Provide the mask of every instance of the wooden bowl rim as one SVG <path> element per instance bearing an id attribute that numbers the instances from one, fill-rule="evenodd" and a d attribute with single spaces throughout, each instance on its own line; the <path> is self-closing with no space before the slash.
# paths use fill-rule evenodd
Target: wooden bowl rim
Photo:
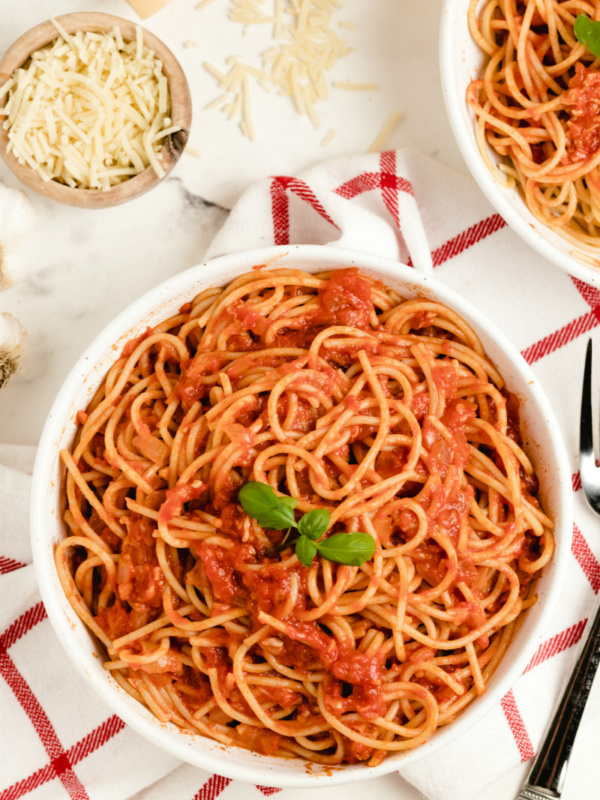
<path id="1" fill-rule="evenodd" d="M 164 145 L 158 159 L 166 175 L 171 171 L 181 156 L 189 137 L 192 115 L 191 95 L 186 77 L 182 67 L 170 49 L 155 35 L 134 21 L 101 12 L 76 12 L 55 17 L 56 21 L 70 34 L 80 31 L 87 31 L 99 33 L 109 31 L 118 26 L 125 41 L 135 39 L 137 29 L 141 28 L 144 44 L 153 50 L 161 61 L 169 87 L 172 124 L 180 126 L 181 130 L 166 137 Z M 11 171 L 30 188 L 42 195 L 69 205 L 87 208 L 111 207 L 123 203 L 148 191 L 162 180 L 150 166 L 140 173 L 108 190 L 73 188 L 53 180 L 44 182 L 28 164 L 21 164 L 12 152 L 7 152 L 8 134 L 0 122 L 0 154 Z M 0 88 L 8 81 L 15 71 L 24 64 L 33 52 L 47 45 L 60 35 L 50 19 L 29 29 L 11 45 L 0 60 Z M 0 102 L 0 109 L 5 105 L 6 96 Z"/>

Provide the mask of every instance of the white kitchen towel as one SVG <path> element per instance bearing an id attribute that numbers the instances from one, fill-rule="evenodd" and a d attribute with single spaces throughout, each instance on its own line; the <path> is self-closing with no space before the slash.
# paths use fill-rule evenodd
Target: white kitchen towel
<path id="1" fill-rule="evenodd" d="M 600 292 L 558 271 L 527 248 L 494 212 L 468 177 L 459 175 L 414 152 L 394 151 L 325 163 L 298 177 L 278 176 L 261 181 L 243 195 L 211 247 L 210 256 L 273 244 L 326 243 L 398 259 L 433 274 L 485 311 L 521 351 L 539 377 L 557 414 L 572 462 L 575 514 L 568 591 L 522 677 L 491 713 L 456 742 L 401 772 L 432 800 L 467 800 L 512 766 L 534 756 L 600 588 L 600 539 L 597 535 L 598 520 L 585 506 L 576 465 L 580 386 L 585 343 L 590 335 L 600 341 Z M 52 632 L 36 589 L 28 540 L 27 512 L 32 449 L 0 446 L 0 656 L 0 800 L 124 799 L 136 793 L 136 800 L 229 800 L 250 800 L 272 794 L 278 789 L 240 784 L 183 765 L 140 739 L 101 703 L 71 665 Z M 600 712 L 598 691 L 591 698 L 588 715 Z"/>

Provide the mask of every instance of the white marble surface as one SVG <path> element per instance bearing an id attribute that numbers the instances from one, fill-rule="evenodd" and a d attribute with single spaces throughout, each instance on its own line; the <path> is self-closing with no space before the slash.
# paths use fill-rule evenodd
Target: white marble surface
<path id="1" fill-rule="evenodd" d="M 183 64 L 190 81 L 195 109 L 191 144 L 202 151 L 202 159 L 184 156 L 171 176 L 154 191 L 128 205 L 101 211 L 87 211 L 61 206 L 29 193 L 38 213 L 38 224 L 29 245 L 34 271 L 28 279 L 0 295 L 0 310 L 14 313 L 28 329 L 30 344 L 24 370 L 0 394 L 0 443 L 36 444 L 53 398 L 79 354 L 110 319 L 137 296 L 173 274 L 200 261 L 212 237 L 227 217 L 227 210 L 251 180 L 275 172 L 293 173 L 325 158 L 365 151 L 390 111 L 404 110 L 404 117 L 389 140 L 388 146 L 410 146 L 464 171 L 443 110 L 437 63 L 438 18 L 443 0 L 346 0 L 343 18 L 365 24 L 347 37 L 358 49 L 334 75 L 339 80 L 374 81 L 381 87 L 369 97 L 346 91 L 323 113 L 323 128 L 316 132 L 305 119 L 299 122 L 281 98 L 258 97 L 261 142 L 251 144 L 217 112 L 202 109 L 216 94 L 215 85 L 200 65 L 207 58 L 216 64 L 231 52 L 258 53 L 263 45 L 259 38 L 243 37 L 225 21 L 226 0 L 219 0 L 206 12 L 194 11 L 195 0 L 176 0 L 144 24 L 166 42 Z M 52 15 L 81 10 L 97 10 L 135 18 L 125 0 L 51 0 L 0 0 L 0 53 L 25 30 Z M 581 800 L 597 796 L 594 765 L 600 733 L 600 720 L 583 727 L 569 771 L 563 800 Z M 368 791 L 373 800 L 394 797 L 403 800 L 416 800 L 420 795 L 395 774 L 369 782 Z M 514 796 L 527 768 L 522 764 L 484 792 L 476 800 L 505 800 Z M 323 789 L 310 794 L 317 800 L 334 800 L 363 796 L 366 784 L 348 789 Z M 339 132 L 327 149 L 319 144 L 329 127 Z M 1 162 L 0 181 L 12 186 L 18 184 Z M 185 49 L 183 43 L 196 40 L 198 47 Z"/>

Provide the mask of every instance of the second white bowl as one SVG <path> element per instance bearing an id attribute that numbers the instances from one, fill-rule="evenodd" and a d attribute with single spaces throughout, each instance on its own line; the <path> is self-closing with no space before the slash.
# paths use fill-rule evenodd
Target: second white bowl
<path id="1" fill-rule="evenodd" d="M 472 39 L 469 31 L 467 13 L 470 0 L 445 0 L 442 12 L 440 40 L 440 67 L 442 87 L 445 104 L 452 130 L 462 155 L 472 175 L 491 204 L 522 239 L 543 257 L 566 272 L 588 283 L 600 286 L 600 247 L 576 246 L 542 223 L 529 211 L 522 196 L 517 189 L 507 189 L 498 182 L 482 159 L 476 138 L 476 117 L 465 101 L 467 88 L 474 78 L 480 77 L 487 58 Z M 492 160 L 498 164 L 499 156 L 490 149 Z M 599 265 L 595 267 L 588 262 L 594 258 Z"/>

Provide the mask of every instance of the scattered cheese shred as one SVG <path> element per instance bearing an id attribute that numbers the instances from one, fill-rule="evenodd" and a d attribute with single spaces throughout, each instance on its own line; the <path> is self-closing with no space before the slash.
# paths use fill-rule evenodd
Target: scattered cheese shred
<path id="1" fill-rule="evenodd" d="M 273 37 L 275 41 L 280 41 L 283 37 L 284 30 L 283 29 L 283 20 L 284 0 L 275 0 L 275 12 L 273 33 Z"/>
<path id="2" fill-rule="evenodd" d="M 206 104 L 204 108 L 208 110 L 214 108 L 216 108 L 224 104 L 228 98 L 227 94 L 223 94 Z"/>
<path id="3" fill-rule="evenodd" d="M 264 0 L 233 0 L 233 7 L 228 16 L 230 20 L 247 25 L 254 24 L 271 23 L 274 21 L 272 16 L 265 14 L 260 7 Z"/>
<path id="4" fill-rule="evenodd" d="M 226 73 L 205 62 L 204 67 L 217 82 L 223 93 L 206 105 L 206 109 L 218 108 L 232 120 L 237 119 L 243 135 L 254 141 L 256 136 L 251 114 L 250 91 L 250 78 L 254 79 L 265 91 L 273 91 L 290 98 L 298 114 L 307 116 L 316 130 L 322 126 L 316 106 L 329 99 L 329 88 L 345 91 L 373 92 L 379 88 L 376 83 L 341 81 L 329 81 L 329 74 L 339 59 L 354 51 L 333 29 L 334 15 L 342 6 L 342 0 L 232 0 L 227 18 L 244 26 L 244 34 L 253 25 L 272 25 L 273 45 L 262 53 L 260 68 L 242 63 L 239 56 L 232 55 L 225 59 Z M 370 147 L 369 152 L 379 151 L 402 115 L 396 112 L 391 115 Z M 342 20 L 337 23 L 339 28 L 350 31 L 358 29 L 355 23 Z M 321 140 L 321 146 L 327 146 L 336 134 L 337 130 L 329 130 Z M 215 0 L 203 0 L 195 8 L 202 9 Z"/>
<path id="5" fill-rule="evenodd" d="M 332 86 L 337 89 L 343 90 L 358 91 L 374 91 L 378 89 L 378 85 L 374 83 L 355 83 L 349 82 L 335 81 L 332 82 Z"/>
<path id="6" fill-rule="evenodd" d="M 151 166 L 160 178 L 165 174 L 159 160 L 164 138 L 180 129 L 170 121 L 168 84 L 160 60 L 144 44 L 140 27 L 133 42 L 124 42 L 118 27 L 110 33 L 99 34 L 88 32 L 69 34 L 53 20 L 59 37 L 51 44 L 33 53 L 28 62 L 14 73 L 0 90 L 0 97 L 7 96 L 0 115 L 6 117 L 3 126 L 8 132 L 8 151 L 35 170 L 44 181 L 55 180 L 73 187 L 106 190 Z"/>
<path id="7" fill-rule="evenodd" d="M 321 125 L 316 105 L 329 99 L 328 75 L 338 60 L 353 51 L 332 27 L 334 14 L 343 6 L 341 0 L 268 0 L 232 0 L 228 19 L 246 26 L 272 24 L 274 45 L 263 52 L 261 68 L 244 64 L 236 56 L 230 56 L 225 63 L 229 69 L 225 74 L 208 63 L 203 65 L 217 81 L 222 90 L 233 95 L 229 102 L 219 101 L 209 107 L 218 107 L 232 119 L 239 113 L 240 130 L 249 138 L 254 138 L 254 129 L 251 117 L 248 82 L 252 76 L 265 91 L 275 90 L 278 94 L 291 99 L 298 113 L 307 116 L 316 129 Z M 376 89 L 376 84 L 344 84 L 342 88 L 358 88 L 364 90 Z M 235 100 L 239 94 L 241 101 Z"/>
<path id="8" fill-rule="evenodd" d="M 201 158 L 202 154 L 200 150 L 189 145 L 186 145 L 184 152 L 185 153 L 190 155 L 196 158 Z"/>
<path id="9" fill-rule="evenodd" d="M 392 113 L 372 143 L 368 150 L 369 153 L 373 153 L 380 152 L 392 131 L 402 116 L 402 112 L 397 111 Z"/>

